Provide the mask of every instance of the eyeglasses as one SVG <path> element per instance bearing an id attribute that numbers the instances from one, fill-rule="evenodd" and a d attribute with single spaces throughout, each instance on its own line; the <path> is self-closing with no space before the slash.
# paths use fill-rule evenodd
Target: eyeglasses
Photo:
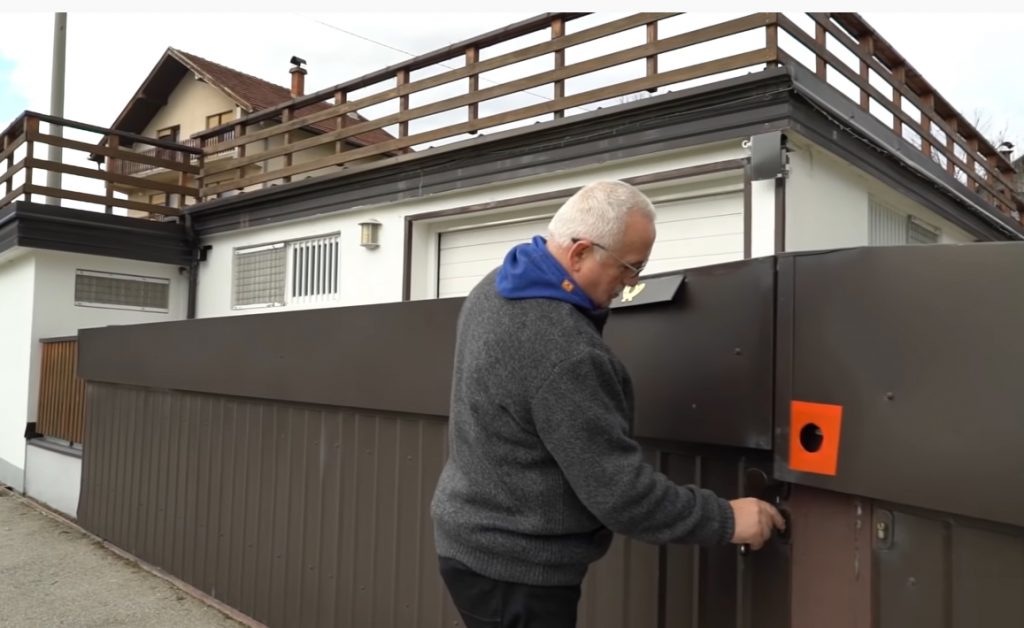
<path id="1" fill-rule="evenodd" d="M 605 252 L 618 262 L 623 268 L 628 270 L 632 277 L 639 277 L 647 265 L 647 260 L 638 265 L 634 265 L 627 262 L 618 256 L 606 247 L 596 242 L 588 240 L 591 245 Z M 571 240 L 574 244 L 582 240 L 582 238 L 572 238 Z"/>

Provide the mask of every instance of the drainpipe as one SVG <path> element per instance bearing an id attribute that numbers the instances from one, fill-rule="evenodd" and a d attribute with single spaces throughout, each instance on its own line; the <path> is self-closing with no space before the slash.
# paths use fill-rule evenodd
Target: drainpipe
<path id="1" fill-rule="evenodd" d="M 195 233 L 190 215 L 185 214 L 185 225 L 187 237 L 190 244 L 191 257 L 188 270 L 187 319 L 191 320 L 196 317 L 196 309 L 198 278 L 200 262 L 205 261 L 207 257 L 207 252 L 211 246 L 201 246 L 199 236 Z"/>
<path id="2" fill-rule="evenodd" d="M 64 114 L 64 101 L 67 13 L 55 13 L 54 26 L 50 115 L 61 118 Z M 61 173 L 50 169 L 47 173 L 47 186 L 56 189 L 61 189 Z M 48 148 L 48 160 L 57 163 L 62 163 L 62 148 L 51 144 Z M 50 124 L 50 134 L 59 137 L 63 137 L 63 126 Z M 47 197 L 47 205 L 59 205 L 59 199 L 54 197 Z"/>

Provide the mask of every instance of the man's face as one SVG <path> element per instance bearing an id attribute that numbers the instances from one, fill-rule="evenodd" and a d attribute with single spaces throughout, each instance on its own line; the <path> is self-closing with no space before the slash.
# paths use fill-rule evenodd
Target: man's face
<path id="1" fill-rule="evenodd" d="M 605 308 L 621 293 L 625 286 L 634 286 L 638 281 L 638 275 L 635 271 L 645 265 L 649 257 L 655 238 L 655 227 L 650 218 L 639 212 L 630 212 L 627 217 L 623 240 L 617 248 L 604 249 L 604 243 L 596 243 L 586 240 L 581 240 L 574 244 L 570 254 L 574 273 L 574 279 L 588 296 L 600 307 Z"/>

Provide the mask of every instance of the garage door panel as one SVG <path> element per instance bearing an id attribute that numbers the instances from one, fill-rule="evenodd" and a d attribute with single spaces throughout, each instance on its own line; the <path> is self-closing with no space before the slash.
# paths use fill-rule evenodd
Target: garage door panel
<path id="1" fill-rule="evenodd" d="M 653 260 L 649 263 L 645 272 L 653 274 L 694 268 L 739 260 L 743 258 L 743 251 L 738 251 L 666 258 L 662 260 Z"/>
<path id="2" fill-rule="evenodd" d="M 503 240 L 459 247 L 442 249 L 441 254 L 445 264 L 457 264 L 483 260 L 492 261 L 496 259 L 501 260 L 510 249 L 517 244 L 529 241 L 529 237 L 523 238 Z"/>
<path id="3" fill-rule="evenodd" d="M 655 245 L 647 267 L 653 272 L 654 263 L 664 264 L 669 260 L 677 260 L 717 255 L 726 255 L 737 254 L 742 258 L 743 250 L 743 236 L 742 232 L 697 238 L 683 239 L 662 242 Z M 688 266 L 676 266 L 665 270 L 674 270 L 683 269 Z"/>
<path id="4" fill-rule="evenodd" d="M 667 223 L 657 223 L 657 237 L 655 246 L 683 240 L 714 236 L 727 233 L 742 232 L 743 226 L 743 215 L 739 213 L 710 217 L 682 220 L 677 220 Z"/>
<path id="5" fill-rule="evenodd" d="M 463 277 L 441 280 L 438 284 L 438 298 L 443 298 L 459 296 L 463 296 L 469 293 L 475 285 L 479 282 L 483 275 L 478 276 Z"/>
<path id="6" fill-rule="evenodd" d="M 667 201 L 655 203 L 659 224 L 680 220 L 687 220 L 703 218 L 726 214 L 738 213 L 742 214 L 743 208 L 742 189 L 727 193 Z"/>
<path id="7" fill-rule="evenodd" d="M 478 260 L 463 263 L 447 264 L 439 270 L 439 280 L 453 279 L 464 277 L 481 277 L 499 265 L 501 261 L 487 260 Z"/>
<path id="8" fill-rule="evenodd" d="M 647 273 L 665 272 L 741 259 L 743 255 L 743 202 L 741 188 L 735 187 L 726 193 L 656 203 L 658 238 L 653 249 Z M 519 243 L 529 241 L 532 236 L 545 233 L 549 218 L 535 220 L 487 225 L 440 233 L 437 281 L 439 297 L 466 295 L 485 274 L 500 264 L 510 248 Z"/>
<path id="9" fill-rule="evenodd" d="M 463 247 L 476 245 L 485 242 L 529 240 L 533 235 L 545 233 L 549 219 L 545 218 L 538 220 L 533 220 L 494 225 L 490 225 L 477 228 L 446 232 L 442 234 L 442 249 Z"/>

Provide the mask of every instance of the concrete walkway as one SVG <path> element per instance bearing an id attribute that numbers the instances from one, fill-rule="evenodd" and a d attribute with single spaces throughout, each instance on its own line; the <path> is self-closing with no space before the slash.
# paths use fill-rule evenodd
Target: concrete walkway
<path id="1" fill-rule="evenodd" d="M 78 628 L 105 627 L 238 627 L 243 625 L 170 583 L 109 550 L 94 537 L 48 513 L 4 487 L 0 487 L 0 626 L 19 628 L 70 626 Z"/>

